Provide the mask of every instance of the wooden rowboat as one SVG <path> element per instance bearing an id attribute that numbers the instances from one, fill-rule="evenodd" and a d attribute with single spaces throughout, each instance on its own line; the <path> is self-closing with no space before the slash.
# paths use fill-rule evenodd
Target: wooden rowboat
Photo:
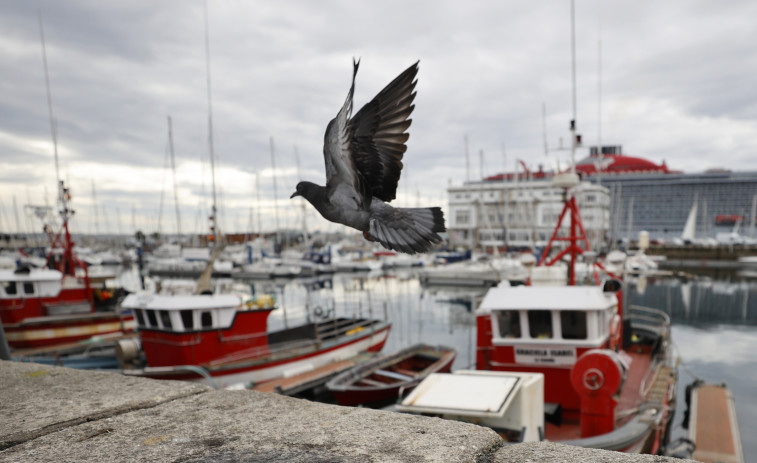
<path id="1" fill-rule="evenodd" d="M 340 405 L 351 406 L 363 404 L 376 406 L 397 401 L 400 396 L 410 391 L 422 380 L 431 373 L 449 372 L 457 352 L 450 347 L 417 344 L 392 354 L 352 368 L 336 376 L 327 383 L 326 387 Z"/>

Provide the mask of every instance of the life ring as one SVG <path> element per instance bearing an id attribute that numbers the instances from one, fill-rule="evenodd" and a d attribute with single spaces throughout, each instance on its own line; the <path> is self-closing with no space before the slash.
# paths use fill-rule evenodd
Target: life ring
<path id="1" fill-rule="evenodd" d="M 324 312 L 323 313 L 323 309 L 319 306 L 316 306 L 314 310 L 314 315 L 317 317 L 322 317 Z"/>

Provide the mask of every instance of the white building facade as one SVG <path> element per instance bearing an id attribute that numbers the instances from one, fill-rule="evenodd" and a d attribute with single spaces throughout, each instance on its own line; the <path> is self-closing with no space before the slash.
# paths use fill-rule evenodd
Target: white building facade
<path id="1" fill-rule="evenodd" d="M 460 186 L 448 187 L 449 213 L 447 228 L 451 246 L 473 249 L 502 248 L 536 248 L 545 246 L 553 233 L 564 206 L 565 191 L 553 185 L 551 179 L 519 180 L 488 180 L 480 182 L 467 182 Z M 610 193 L 607 188 L 587 182 L 582 182 L 569 190 L 576 198 L 584 228 L 593 250 L 603 248 L 609 233 L 610 217 Z M 570 217 L 564 217 L 562 224 L 560 236 L 569 236 Z"/>

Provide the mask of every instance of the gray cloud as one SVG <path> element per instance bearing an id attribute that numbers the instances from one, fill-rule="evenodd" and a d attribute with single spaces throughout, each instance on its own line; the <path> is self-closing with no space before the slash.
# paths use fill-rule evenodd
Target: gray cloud
<path id="1" fill-rule="evenodd" d="M 551 148 L 566 136 L 571 110 L 570 6 L 556 0 L 541 3 L 481 2 L 465 4 L 388 1 L 367 3 L 287 1 L 223 2 L 208 1 L 215 153 L 218 159 L 217 178 L 228 228 L 246 225 L 250 207 L 262 209 L 267 228 L 272 228 L 274 203 L 282 207 L 282 222 L 298 223 L 299 203 L 287 199 L 298 178 L 323 182 L 322 138 L 326 125 L 341 105 L 349 85 L 352 56 L 363 59 L 357 81 L 356 104 L 362 105 L 414 60 L 421 60 L 416 108 L 398 200 L 409 204 L 439 202 L 450 181 L 465 181 L 464 136 L 469 136 L 471 178 L 478 178 L 482 150 L 484 176 L 502 171 L 505 161 L 510 170 L 519 158 L 533 166 L 567 160 L 564 153 L 543 154 L 542 103 L 547 105 L 547 134 Z M 165 173 L 167 137 L 166 115 L 172 115 L 184 230 L 208 203 L 209 171 L 203 1 L 115 2 L 82 1 L 37 1 L 3 3 L 0 81 L 0 194 L 4 211 L 0 229 L 16 229 L 8 220 L 14 195 L 20 203 L 53 200 L 55 182 L 37 16 L 43 14 L 63 177 L 70 180 L 83 224 L 91 220 L 93 182 L 99 204 L 120 212 L 122 230 L 130 230 L 132 208 L 136 216 L 155 217 L 161 190 L 165 201 L 173 201 L 169 174 Z M 579 129 L 589 144 L 598 139 L 598 40 L 602 41 L 602 141 L 624 145 L 627 153 L 648 158 L 688 172 L 717 166 L 752 170 L 757 142 L 757 90 L 754 85 L 757 5 L 747 1 L 598 2 L 576 1 L 576 51 Z M 274 202 L 269 139 L 276 145 L 277 198 Z M 164 228 L 175 226 L 164 205 Z M 313 216 L 310 224 L 327 225 Z"/>

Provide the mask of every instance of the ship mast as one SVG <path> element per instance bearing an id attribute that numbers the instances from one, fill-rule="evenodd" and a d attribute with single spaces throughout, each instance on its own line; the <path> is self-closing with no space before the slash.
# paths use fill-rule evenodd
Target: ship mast
<path id="1" fill-rule="evenodd" d="M 58 197 L 59 213 L 62 222 L 63 242 L 61 242 L 60 235 L 54 235 L 52 228 L 48 225 L 45 225 L 45 232 L 49 235 L 51 242 L 51 249 L 48 261 L 54 257 L 54 250 L 59 244 L 63 250 L 60 262 L 57 264 L 59 270 L 64 274 L 75 276 L 73 248 L 73 244 L 68 226 L 68 221 L 75 211 L 69 207 L 70 196 L 70 192 L 63 182 L 60 178 L 59 163 L 57 144 L 57 127 L 56 120 L 54 116 L 45 42 L 44 31 L 41 12 L 38 16 L 39 23 L 44 71 L 45 79 L 47 100 L 55 163 L 56 178 L 58 189 Z"/>
<path id="2" fill-rule="evenodd" d="M 209 218 L 214 245 L 218 245 L 217 240 L 218 235 L 217 228 L 218 224 L 217 211 L 217 206 L 215 174 L 215 161 L 213 137 L 212 103 L 211 84 L 210 58 L 209 41 L 208 12 L 207 1 L 204 3 L 205 13 L 205 44 L 206 66 L 207 97 L 208 107 L 208 139 L 210 160 L 212 184 L 212 201 L 211 214 Z"/>
<path id="3" fill-rule="evenodd" d="M 575 265 L 578 256 L 590 250 L 590 245 L 583 225 L 575 196 L 569 192 L 581 182 L 575 170 L 575 155 L 576 149 L 581 143 L 581 136 L 576 133 L 576 123 L 577 117 L 575 39 L 575 15 L 574 0 L 571 0 L 571 51 L 572 65 L 571 69 L 572 81 L 572 118 L 570 122 L 571 142 L 571 163 L 570 172 L 557 175 L 553 178 L 552 185 L 563 190 L 563 196 L 564 206 L 552 235 L 540 258 L 538 265 L 545 265 L 550 266 L 559 261 L 564 255 L 570 255 L 570 261 L 568 269 L 568 285 L 576 285 Z M 566 246 L 554 257 L 549 260 L 549 253 L 553 244 L 558 241 L 568 242 Z M 558 236 L 563 220 L 569 216 L 570 223 L 568 236 Z M 579 243 L 584 243 L 583 249 Z M 594 276 L 598 281 L 598 276 Z"/>

